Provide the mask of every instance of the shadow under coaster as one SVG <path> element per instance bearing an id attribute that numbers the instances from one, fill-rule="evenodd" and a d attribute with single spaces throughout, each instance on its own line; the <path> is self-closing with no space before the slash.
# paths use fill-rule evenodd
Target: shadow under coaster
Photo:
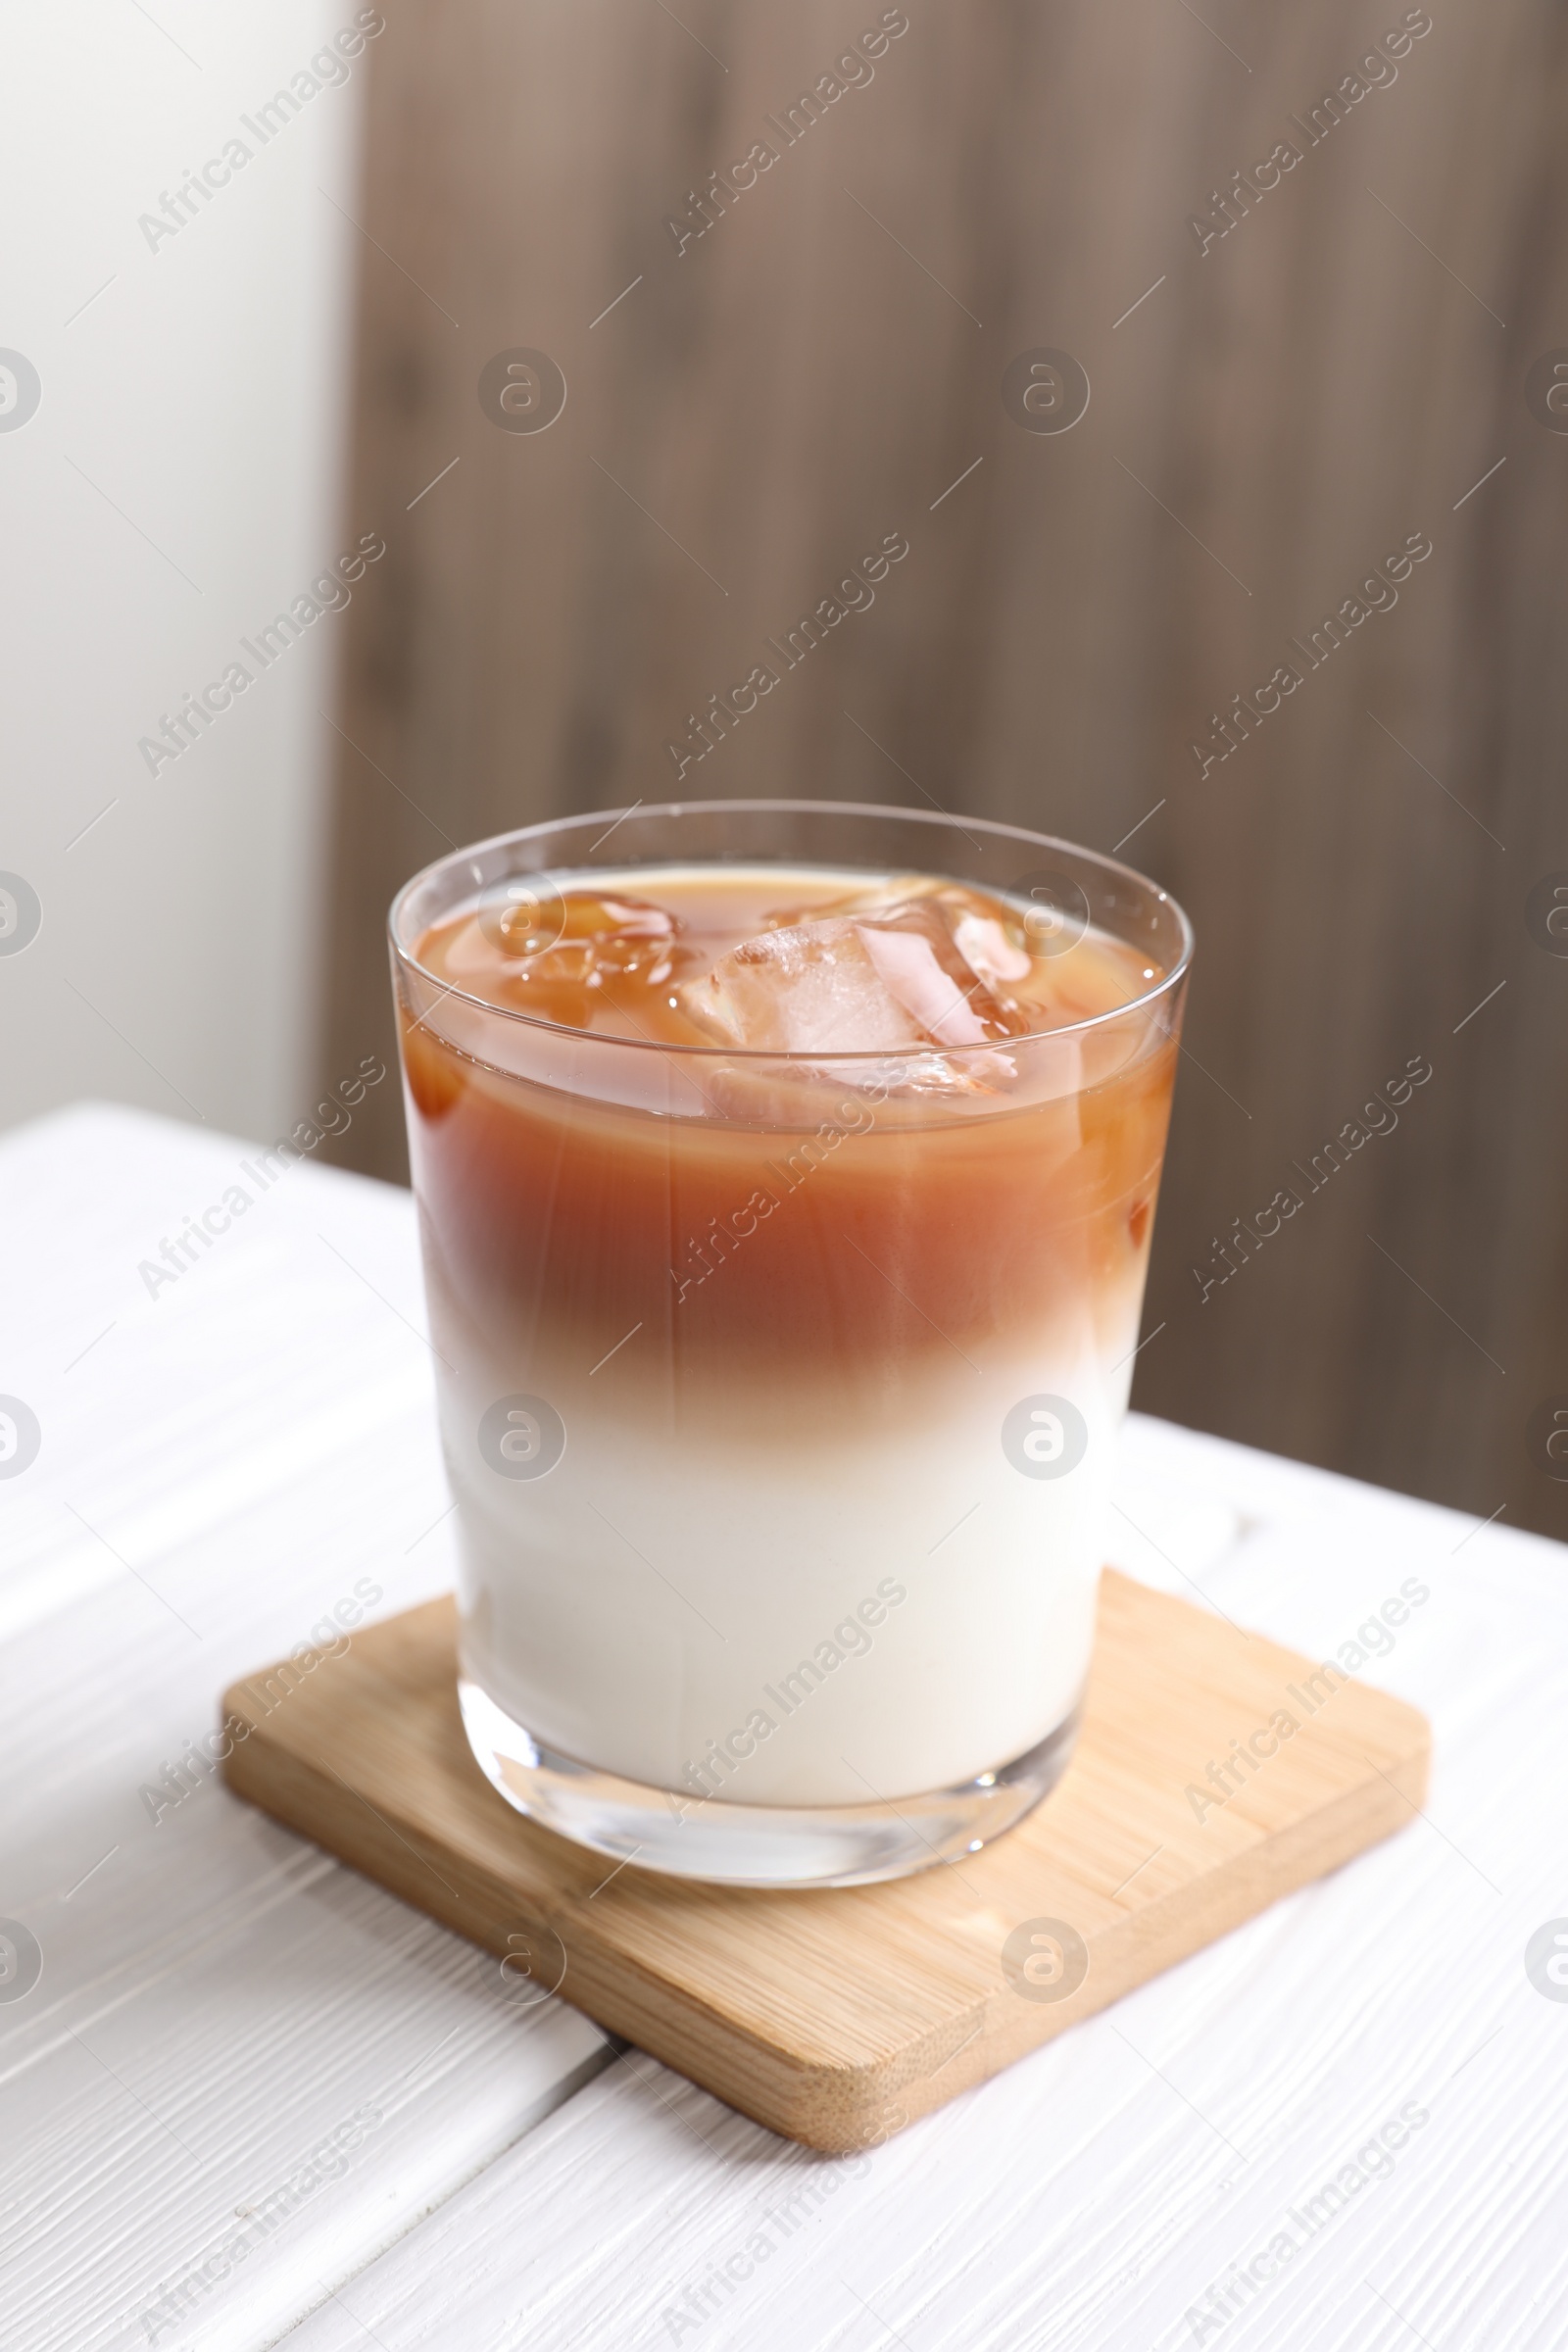
<path id="1" fill-rule="evenodd" d="M 227 1691 L 226 1710 L 252 1727 L 224 1765 L 229 1786 L 270 1813 L 760 2123 L 819 2150 L 844 2153 L 873 2144 L 1406 1824 L 1425 1798 L 1431 1732 L 1417 1709 L 1108 1569 L 1102 1582 L 1098 1640 L 1078 1748 L 1057 1789 L 1023 1823 L 978 1853 L 902 1881 L 835 1890 L 724 1889 L 613 1865 L 520 1817 L 487 1783 L 467 1746 L 458 1711 L 455 1604 L 443 1598 L 368 1628 L 306 1674 L 268 1669 Z M 1256 1737 L 1251 1774 L 1232 1759 Z M 1296 1731 L 1266 1729 L 1283 1713 Z"/>

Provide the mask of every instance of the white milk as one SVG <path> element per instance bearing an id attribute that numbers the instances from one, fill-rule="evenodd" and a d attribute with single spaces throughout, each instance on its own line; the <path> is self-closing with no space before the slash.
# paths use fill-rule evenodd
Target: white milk
<path id="1" fill-rule="evenodd" d="M 544 1379 L 565 1421 L 565 1451 L 547 1476 L 524 1481 L 498 1476 L 481 1456 L 474 1431 L 488 1398 L 443 1376 L 443 1432 L 461 1517 L 464 1671 L 543 1746 L 642 1784 L 741 1803 L 848 1806 L 958 1785 L 1024 1754 L 1076 1708 L 1089 1666 L 1105 1492 L 1132 1366 L 1083 1351 L 1074 1360 L 965 1369 L 924 1387 L 920 1414 L 900 1437 L 825 1433 L 810 1450 L 769 1444 L 765 1390 L 753 1400 L 754 1434 L 651 1433 L 642 1417 L 618 1421 L 608 1394 L 574 1403 Z M 1002 1423 L 1021 1397 L 1066 1396 L 1088 1423 L 1084 1458 L 1061 1478 L 1024 1476 L 1003 1448 Z M 1128 1357 L 1137 1334 L 1132 1301 L 1112 1359 Z"/>

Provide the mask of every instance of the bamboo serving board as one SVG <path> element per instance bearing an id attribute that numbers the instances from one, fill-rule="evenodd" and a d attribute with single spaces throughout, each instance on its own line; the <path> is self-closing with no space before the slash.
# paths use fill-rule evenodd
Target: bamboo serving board
<path id="1" fill-rule="evenodd" d="M 226 1710 L 250 1727 L 224 1765 L 232 1788 L 502 1960 L 521 1998 L 549 1988 L 758 2121 L 818 2150 L 845 2153 L 868 2147 L 1406 1824 L 1425 1796 L 1431 1734 L 1417 1709 L 1109 1570 L 1102 1579 L 1098 1643 L 1078 1750 L 1057 1790 L 1021 1825 L 979 1853 L 902 1881 L 828 1891 L 758 1891 L 709 1887 L 615 1865 L 523 1820 L 487 1783 L 466 1747 L 456 1697 L 455 1604 L 441 1599 L 353 1635 L 351 1648 L 301 1671 L 265 1670 L 226 1693 Z"/>

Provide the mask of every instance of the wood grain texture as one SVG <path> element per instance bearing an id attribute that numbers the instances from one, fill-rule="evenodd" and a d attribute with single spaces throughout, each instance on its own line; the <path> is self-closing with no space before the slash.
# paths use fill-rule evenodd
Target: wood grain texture
<path id="1" fill-rule="evenodd" d="M 1057 1793 L 1014 1832 L 964 1862 L 882 1886 L 830 1891 L 741 1893 L 617 1869 L 518 1818 L 486 1783 L 466 1749 L 456 1701 L 455 1607 L 441 1601 L 379 1625 L 309 1681 L 268 1669 L 231 1688 L 224 1705 L 254 1727 L 224 1766 L 230 1786 L 470 1938 L 504 1955 L 510 1935 L 564 1953 L 563 1995 L 770 2128 L 821 2150 L 844 2153 L 872 2144 L 1408 1822 L 1425 1794 L 1430 1743 L 1425 1718 L 1403 1701 L 1333 1676 L 1301 1694 L 1314 1663 L 1108 1571 L 1081 1746 Z M 1028 1921 L 1065 1922 L 1088 1947 L 1088 1974 L 1065 1998 L 1042 2000 L 1010 1984 L 1002 1959 L 1006 1937 Z M 1214 1797 L 1206 1769 L 1283 1710 L 1298 1727 L 1227 1798 Z"/>

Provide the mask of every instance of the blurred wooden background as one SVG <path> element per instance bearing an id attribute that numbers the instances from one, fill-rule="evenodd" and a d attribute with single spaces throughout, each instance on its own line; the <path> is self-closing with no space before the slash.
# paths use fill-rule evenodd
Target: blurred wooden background
<path id="1" fill-rule="evenodd" d="M 1524 909 L 1533 883 L 1568 863 L 1563 602 L 1568 443 L 1526 407 L 1527 368 L 1568 338 L 1564 19 L 1546 0 L 1432 8 L 1429 30 L 1311 146 L 1299 125 L 1405 11 L 1137 0 L 1116 11 L 908 3 L 906 27 L 791 146 L 771 127 L 884 14 L 819 0 L 383 0 L 389 30 L 372 48 L 350 526 L 388 541 L 347 616 L 323 1071 L 390 1042 L 383 912 L 396 884 L 448 846 L 549 814 L 675 796 L 666 741 L 891 529 L 911 554 L 678 790 L 944 804 L 1125 851 L 1187 904 L 1200 944 L 1138 1384 L 1143 1407 L 1474 1510 L 1568 1536 L 1568 1491 L 1530 1459 L 1530 1414 L 1568 1385 L 1568 962 L 1533 944 Z M 1232 757 L 1201 774 L 1190 743 L 1344 600 L 1412 533 L 1434 552 Z M 1258 1208 L 1413 1055 L 1433 1077 L 1234 1279 L 1201 1298 L 1192 1268 Z M 999 393 L 1007 362 L 1041 345 L 1071 352 L 1092 381 L 1090 409 L 1066 434 L 1022 430 Z M 480 369 L 514 346 L 546 351 L 567 379 L 566 408 L 546 432 L 504 432 L 480 410 Z M 1303 159 L 1203 252 L 1187 220 L 1287 138 Z M 779 160 L 680 252 L 663 221 L 763 138 Z M 377 1092 L 350 1131 L 356 1165 L 404 1173 L 400 1105 Z"/>

